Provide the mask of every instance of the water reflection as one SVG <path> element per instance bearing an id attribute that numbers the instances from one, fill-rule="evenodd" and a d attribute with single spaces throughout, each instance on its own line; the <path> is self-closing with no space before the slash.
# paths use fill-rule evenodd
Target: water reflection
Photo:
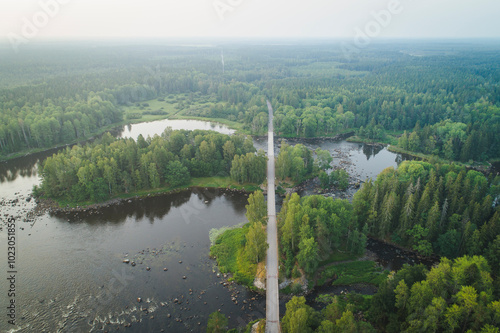
<path id="1" fill-rule="evenodd" d="M 0 162 L 0 183 L 9 182 L 15 181 L 19 176 L 24 178 L 27 177 L 33 177 L 37 175 L 37 164 L 39 160 L 39 156 L 32 155 L 24 157 L 19 158 L 6 162 Z"/>
<path id="2" fill-rule="evenodd" d="M 87 209 L 83 211 L 72 211 L 51 213 L 51 215 L 69 223 L 83 223 L 96 226 L 107 224 L 115 225 L 119 225 L 130 219 L 139 220 L 146 219 L 152 224 L 156 221 L 162 219 L 169 214 L 172 208 L 179 208 L 183 220 L 187 223 L 204 223 L 203 211 L 212 207 L 222 195 L 225 199 L 225 201 L 233 207 L 235 213 L 241 215 L 245 213 L 245 202 L 243 198 L 247 197 L 247 194 L 222 189 L 210 188 L 191 188 L 193 189 L 143 198 L 132 198 L 128 199 L 96 209 Z"/>
<path id="3" fill-rule="evenodd" d="M 155 134 L 160 135 L 169 127 L 175 130 L 183 129 L 188 130 L 213 130 L 223 134 L 233 134 L 235 131 L 224 125 L 212 122 L 193 120 L 173 120 L 166 119 L 157 121 L 135 124 L 124 127 L 122 132 L 117 136 L 121 138 L 131 138 L 136 139 L 141 134 L 145 137 L 149 136 L 153 137 Z"/>
<path id="4" fill-rule="evenodd" d="M 370 160 L 371 157 L 374 157 L 385 148 L 384 147 L 383 145 L 377 145 L 363 144 L 365 145 L 361 145 L 362 149 L 363 152 L 367 159 L 367 161 Z"/>
<path id="5" fill-rule="evenodd" d="M 385 269 L 391 271 L 396 271 L 402 268 L 406 264 L 412 265 L 415 264 L 423 264 L 429 268 L 430 268 L 435 264 L 439 262 L 439 258 L 435 257 L 422 257 L 417 254 L 416 253 L 401 249 L 397 247 L 368 237 L 367 246 L 367 250 L 374 252 L 377 256 L 377 262 Z"/>
<path id="6" fill-rule="evenodd" d="M 285 142 L 290 145 L 302 144 L 312 150 L 320 149 L 329 151 L 333 158 L 332 166 L 346 169 L 353 178 L 358 180 L 363 181 L 369 178 L 375 179 L 377 175 L 387 167 L 392 167 L 396 168 L 402 161 L 412 158 L 389 151 L 385 146 L 379 145 L 372 145 L 348 142 L 344 140 L 324 139 L 286 139 Z M 267 139 L 260 137 L 254 137 L 254 146 L 258 149 L 262 149 L 267 152 Z M 281 145 L 281 139 L 275 139 L 275 155 L 279 154 L 279 150 Z"/>

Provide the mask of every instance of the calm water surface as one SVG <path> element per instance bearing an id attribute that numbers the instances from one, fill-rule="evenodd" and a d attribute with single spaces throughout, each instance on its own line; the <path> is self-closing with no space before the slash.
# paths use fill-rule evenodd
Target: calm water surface
<path id="1" fill-rule="evenodd" d="M 166 119 L 152 122 L 148 122 L 125 126 L 123 131 L 119 137 L 125 138 L 128 137 L 135 139 L 141 134 L 146 138 L 149 134 L 152 138 L 155 134 L 160 135 L 164 132 L 166 128 L 170 127 L 174 130 L 178 130 L 182 129 L 189 130 L 213 130 L 223 134 L 233 134 L 235 131 L 222 124 L 196 120 L 172 120 Z"/>
<path id="2" fill-rule="evenodd" d="M 124 204 L 103 209 L 97 214 L 44 215 L 31 226 L 19 223 L 25 230 L 19 230 L 18 279 L 17 285 L 20 322 L 23 332 L 96 332 L 103 328 L 110 330 L 132 322 L 131 332 L 151 332 L 161 330 L 180 332 L 198 329 L 198 322 L 205 326 L 208 315 L 219 308 L 236 320 L 246 318 L 245 312 L 231 302 L 231 292 L 220 284 L 220 280 L 214 273 L 214 262 L 207 257 L 210 244 L 208 236 L 209 230 L 246 221 L 245 212 L 246 196 L 228 193 L 200 190 L 196 192 L 190 191 L 142 200 L 133 200 Z M 240 287 L 240 301 L 253 297 Z M 255 311 L 262 311 L 259 301 L 253 302 Z M 125 258 L 135 262 L 137 266 L 121 263 Z M 182 304 L 173 303 L 175 298 L 181 299 Z M 142 298 L 142 303 L 137 302 L 138 297 Z"/>

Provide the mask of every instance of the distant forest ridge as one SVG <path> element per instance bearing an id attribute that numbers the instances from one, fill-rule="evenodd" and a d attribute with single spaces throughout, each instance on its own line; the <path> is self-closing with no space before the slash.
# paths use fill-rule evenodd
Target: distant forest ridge
<path id="1" fill-rule="evenodd" d="M 147 114 L 168 117 L 170 112 L 152 108 L 144 102 L 156 99 L 167 101 L 177 116 L 226 119 L 241 124 L 246 133 L 263 134 L 267 127 L 266 97 L 270 99 L 275 110 L 275 129 L 279 135 L 303 137 L 330 136 L 354 130 L 362 139 L 392 143 L 407 151 L 436 155 L 447 159 L 466 162 L 500 159 L 500 78 L 499 47 L 489 44 L 394 44 L 376 44 L 347 59 L 337 44 L 300 45 L 231 45 L 207 47 L 180 46 L 114 45 L 106 47 L 66 46 L 39 46 L 15 56 L 6 50 L 0 50 L 4 57 L 0 67 L 0 157 L 34 148 L 41 149 L 86 138 L 124 120 L 139 119 Z M 224 52 L 224 73 L 221 58 L 222 48 Z"/>

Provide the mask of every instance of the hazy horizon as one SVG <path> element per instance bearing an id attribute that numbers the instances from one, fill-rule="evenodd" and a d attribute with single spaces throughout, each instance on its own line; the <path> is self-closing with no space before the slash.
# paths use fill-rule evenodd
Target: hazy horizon
<path id="1" fill-rule="evenodd" d="M 89 0 L 82 2 L 67 0 L 2 0 L 0 4 L 0 40 L 9 42 L 16 41 L 23 43 L 33 40 L 76 40 L 158 38 L 232 39 L 351 39 L 355 38 L 388 39 L 493 39 L 500 38 L 500 21 L 495 17 L 500 11 L 500 2 L 493 0 L 480 0 L 473 3 L 466 0 L 443 0 L 438 3 L 428 0 L 363 0 L 355 2 L 349 1 L 314 0 L 306 4 L 298 0 L 278 0 L 271 3 L 260 0 L 212 0 L 168 1 L 150 0 L 140 3 L 129 0 L 115 1 Z"/>

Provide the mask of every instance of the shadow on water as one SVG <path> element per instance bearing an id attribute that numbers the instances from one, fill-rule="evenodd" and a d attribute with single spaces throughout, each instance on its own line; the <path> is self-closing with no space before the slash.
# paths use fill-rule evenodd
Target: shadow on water
<path id="1" fill-rule="evenodd" d="M 412 265 L 423 264 L 429 269 L 439 262 L 439 258 L 435 258 L 423 257 L 413 252 L 404 250 L 394 246 L 375 239 L 369 238 L 367 244 L 367 250 L 373 252 L 377 257 L 375 261 L 386 270 L 391 271 L 396 271 L 402 268 L 406 264 Z M 324 294 L 337 295 L 344 295 L 348 293 L 354 293 L 366 295 L 373 295 L 378 291 L 378 286 L 367 284 L 359 284 L 340 286 L 336 286 L 329 283 L 324 285 L 317 287 L 305 297 L 308 304 L 317 310 L 320 310 L 325 307 L 325 304 L 316 302 L 317 297 Z"/>
<path id="2" fill-rule="evenodd" d="M 96 209 L 88 209 L 83 211 L 71 212 L 73 211 L 49 213 L 50 215 L 65 220 L 69 223 L 85 223 L 90 225 L 109 224 L 119 225 L 131 218 L 136 220 L 147 219 L 152 224 L 168 215 L 172 208 L 177 208 L 182 207 L 183 217 L 188 218 L 192 218 L 197 215 L 202 209 L 209 208 L 216 199 L 222 196 L 233 208 L 237 214 L 245 215 L 245 206 L 247 194 L 223 189 L 194 187 L 194 188 L 173 193 L 167 193 L 150 197 L 125 199 Z M 194 197 L 198 199 L 193 201 Z"/>
<path id="3" fill-rule="evenodd" d="M 500 174 L 500 162 L 495 162 L 493 163 L 492 164 L 491 169 L 491 173 L 496 176 Z"/>
<path id="4" fill-rule="evenodd" d="M 13 182 L 19 177 L 36 177 L 38 170 L 38 162 L 45 160 L 49 156 L 59 151 L 60 148 L 50 150 L 21 157 L 4 162 L 0 162 L 0 183 L 9 182 Z"/>
<path id="5" fill-rule="evenodd" d="M 370 160 L 371 157 L 374 157 L 385 148 L 384 147 L 383 145 L 375 145 L 363 144 L 362 147 L 363 154 L 366 156 L 367 161 Z"/>
<path id="6" fill-rule="evenodd" d="M 377 262 L 385 269 L 391 271 L 396 271 L 402 268 L 406 264 L 412 265 L 419 264 L 423 264 L 429 268 L 438 263 L 440 258 L 434 257 L 423 257 L 414 252 L 408 251 L 375 239 L 369 238 L 367 244 L 367 249 L 377 255 Z"/>

